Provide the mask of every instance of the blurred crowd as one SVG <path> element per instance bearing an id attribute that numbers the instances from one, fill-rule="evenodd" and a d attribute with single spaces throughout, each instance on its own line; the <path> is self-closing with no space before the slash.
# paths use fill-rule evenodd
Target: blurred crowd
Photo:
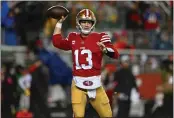
<path id="1" fill-rule="evenodd" d="M 1 100 L 2 118 L 8 118 L 19 117 L 24 114 L 35 118 L 51 118 L 51 112 L 64 111 L 65 114 L 61 113 L 56 117 L 72 117 L 72 114 L 70 102 L 70 87 L 72 78 L 71 67 L 71 57 L 59 50 L 54 51 L 51 47 L 51 38 L 57 20 L 47 17 L 46 12 L 48 8 L 54 5 L 62 5 L 68 8 L 70 13 L 63 25 L 63 35 L 67 35 L 71 31 L 76 30 L 76 14 L 83 8 L 89 8 L 94 12 L 97 18 L 96 31 L 106 31 L 110 36 L 115 47 L 119 49 L 131 49 L 132 52 L 135 49 L 171 50 L 173 50 L 173 1 L 162 1 L 158 2 L 146 1 L 78 1 L 36 1 L 1 1 L 1 44 L 9 46 L 25 46 L 27 49 L 24 56 L 25 63 L 23 64 L 16 63 L 15 60 L 10 60 L 3 58 L 1 69 Z M 129 55 L 121 55 L 119 60 L 113 61 L 113 62 L 106 58 L 103 63 L 102 80 L 111 104 L 114 113 L 114 117 L 120 118 L 132 116 L 144 118 L 172 118 L 173 106 L 172 108 L 173 98 L 173 55 L 164 56 L 162 55 L 158 56 L 145 54 L 135 55 L 133 53 Z M 150 80 L 157 79 L 158 83 L 153 86 L 154 88 L 150 90 L 152 95 L 144 95 L 144 91 L 142 89 L 143 77 Z M 90 105 L 87 105 L 87 114 L 91 117 L 98 115 L 93 111 Z M 144 102 L 145 110 L 140 107 L 134 108 L 136 106 L 141 106 Z M 151 85 L 149 83 L 145 85 L 146 91 Z M 152 74 L 158 74 L 157 77 Z M 132 108 L 136 111 L 131 111 Z M 153 83 L 153 81 L 148 82 Z"/>

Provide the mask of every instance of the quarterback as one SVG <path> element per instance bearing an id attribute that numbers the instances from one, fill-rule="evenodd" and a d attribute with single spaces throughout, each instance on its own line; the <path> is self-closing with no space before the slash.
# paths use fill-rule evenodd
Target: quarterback
<path id="1" fill-rule="evenodd" d="M 117 59 L 119 56 L 118 52 L 114 47 L 111 42 L 109 35 L 103 32 L 103 33 L 92 32 L 95 26 L 96 22 L 96 18 L 94 14 L 91 10 L 87 9 L 83 9 L 77 14 L 76 18 L 76 22 L 77 28 L 80 32 L 72 32 L 65 38 L 62 37 L 61 32 L 62 23 L 66 18 L 62 17 L 56 24 L 53 36 L 52 42 L 55 47 L 64 50 L 71 50 L 72 52 L 73 70 L 73 77 L 71 89 L 71 95 L 72 105 L 74 117 L 84 117 L 85 115 L 85 108 L 87 100 L 89 100 L 94 109 L 96 110 L 100 117 L 112 117 L 112 113 L 108 98 L 103 87 L 102 88 L 101 77 L 101 72 L 102 58 L 104 54 L 112 58 Z"/>

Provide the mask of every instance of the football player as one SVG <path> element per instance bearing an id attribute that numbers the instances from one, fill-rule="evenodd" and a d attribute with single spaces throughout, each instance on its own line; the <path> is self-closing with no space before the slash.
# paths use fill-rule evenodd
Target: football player
<path id="1" fill-rule="evenodd" d="M 103 87 L 102 88 L 101 77 L 101 69 L 103 53 L 110 57 L 116 59 L 120 56 L 118 52 L 114 47 L 111 42 L 109 35 L 103 32 L 102 33 L 92 32 L 95 26 L 96 22 L 96 18 L 94 14 L 91 10 L 87 9 L 83 9 L 77 14 L 76 18 L 76 22 L 77 28 L 80 32 L 81 33 L 73 32 L 69 33 L 69 34 L 66 39 L 62 37 L 61 32 L 62 23 L 66 18 L 62 17 L 57 23 L 55 27 L 55 28 L 52 41 L 53 45 L 58 48 L 64 50 L 71 50 L 72 52 L 73 70 L 73 79 L 71 88 L 72 100 L 72 105 L 74 116 L 75 117 L 84 117 L 85 113 L 85 108 L 87 100 L 88 99 L 95 110 L 96 110 L 100 117 L 112 117 L 112 113 L 108 98 Z"/>

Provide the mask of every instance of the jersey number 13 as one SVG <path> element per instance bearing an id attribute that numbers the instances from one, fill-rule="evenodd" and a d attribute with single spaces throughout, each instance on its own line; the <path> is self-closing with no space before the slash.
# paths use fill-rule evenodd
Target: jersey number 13
<path id="1" fill-rule="evenodd" d="M 81 69 L 91 69 L 93 65 L 92 58 L 92 52 L 90 50 L 87 49 L 81 50 L 79 54 L 79 50 L 75 50 L 74 53 L 75 57 L 75 61 L 76 67 L 75 65 L 76 69 L 76 70 Z M 80 66 L 79 61 L 79 56 L 81 55 L 85 55 L 83 54 L 87 54 L 86 61 L 89 63 L 87 64 L 81 64 Z"/>

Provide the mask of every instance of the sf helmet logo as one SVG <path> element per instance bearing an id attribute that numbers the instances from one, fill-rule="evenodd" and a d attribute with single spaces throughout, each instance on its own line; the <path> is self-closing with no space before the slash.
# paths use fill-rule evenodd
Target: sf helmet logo
<path id="1" fill-rule="evenodd" d="M 83 85 L 88 86 L 92 86 L 93 84 L 93 82 L 91 81 L 85 81 L 84 80 Z"/>

